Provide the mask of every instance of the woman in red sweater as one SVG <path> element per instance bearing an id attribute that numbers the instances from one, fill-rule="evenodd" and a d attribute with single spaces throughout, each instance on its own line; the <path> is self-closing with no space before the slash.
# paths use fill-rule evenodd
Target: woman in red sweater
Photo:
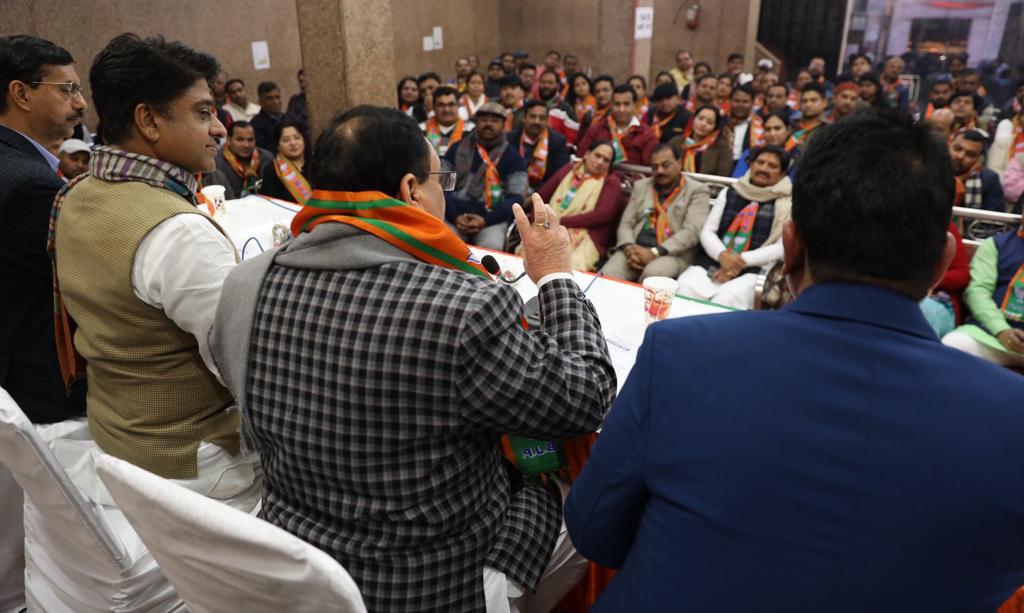
<path id="1" fill-rule="evenodd" d="M 926 318 L 939 338 L 952 331 L 962 320 L 962 295 L 970 281 L 969 258 L 955 223 L 951 223 L 948 230 L 953 236 L 956 243 L 956 253 L 941 281 L 921 303 L 921 307 Z"/>

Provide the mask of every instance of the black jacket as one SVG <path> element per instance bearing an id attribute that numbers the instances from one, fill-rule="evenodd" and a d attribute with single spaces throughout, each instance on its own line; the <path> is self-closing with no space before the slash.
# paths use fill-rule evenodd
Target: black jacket
<path id="1" fill-rule="evenodd" d="M 85 410 L 85 381 L 74 385 L 70 398 L 66 395 L 56 355 L 53 316 L 52 268 L 45 249 L 53 200 L 63 183 L 32 143 L 18 133 L 0 125 L 0 246 L 0 354 L 0 386 L 7 390 L 33 423 L 52 423 L 83 414 Z"/>
<path id="2" fill-rule="evenodd" d="M 275 117 L 262 108 L 261 111 L 251 120 L 250 124 L 253 128 L 257 146 L 267 150 L 274 154 L 277 154 L 277 143 L 274 137 L 274 132 L 275 128 L 282 118 L 280 117 Z"/>
<path id="3" fill-rule="evenodd" d="M 548 129 L 548 156 L 545 174 L 541 184 L 552 176 L 570 161 L 570 152 L 568 148 L 567 140 L 561 133 Z M 520 140 L 522 133 L 522 128 L 506 133 L 506 137 L 511 146 L 519 151 Z M 526 155 L 523 156 L 528 167 L 532 158 L 533 146 L 528 146 L 523 148 Z M 540 184 L 533 188 L 538 190 Z"/>

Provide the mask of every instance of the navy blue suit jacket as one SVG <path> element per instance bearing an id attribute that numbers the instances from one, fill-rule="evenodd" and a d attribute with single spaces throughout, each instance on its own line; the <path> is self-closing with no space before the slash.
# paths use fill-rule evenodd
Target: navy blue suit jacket
<path id="1" fill-rule="evenodd" d="M 777 312 L 733 313 L 671 320 L 650 327 L 636 363 L 566 504 L 565 519 L 573 542 L 583 556 L 620 570 L 593 611 L 702 611 L 815 612 L 994 611 L 1024 579 L 1024 377 L 939 344 L 914 301 L 887 290 L 864 285 L 828 284 L 810 287 L 796 302 Z"/>

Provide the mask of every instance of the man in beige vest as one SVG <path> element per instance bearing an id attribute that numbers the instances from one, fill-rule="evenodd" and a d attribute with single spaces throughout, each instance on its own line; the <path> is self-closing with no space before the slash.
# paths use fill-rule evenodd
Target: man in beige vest
<path id="1" fill-rule="evenodd" d="M 706 184 L 683 176 L 681 153 L 671 145 L 663 143 L 656 146 L 651 153 L 652 176 L 635 182 L 630 199 L 619 224 L 616 245 L 602 271 L 609 276 L 630 281 L 641 281 L 650 276 L 676 277 L 693 262 L 697 254 L 700 232 L 710 211 L 710 192 Z"/>
<path id="2" fill-rule="evenodd" d="M 64 307 L 77 326 L 73 346 L 85 361 L 90 384 L 86 401 L 90 430 L 100 450 L 215 498 L 250 503 L 259 486 L 257 460 L 240 454 L 239 416 L 232 397 L 216 375 L 206 340 L 225 277 L 236 264 L 235 247 L 218 226 L 196 208 L 197 173 L 213 169 L 217 142 L 226 132 L 214 114 L 215 104 L 208 84 L 220 68 L 213 57 L 176 42 L 125 34 L 113 39 L 94 61 L 89 79 L 107 146 L 95 149 L 89 175 L 72 182 L 55 202 L 55 267 Z M 87 470 L 72 476 L 93 498 L 102 500 L 105 493 Z M 58 329 L 59 353 L 69 355 L 70 333 Z"/>

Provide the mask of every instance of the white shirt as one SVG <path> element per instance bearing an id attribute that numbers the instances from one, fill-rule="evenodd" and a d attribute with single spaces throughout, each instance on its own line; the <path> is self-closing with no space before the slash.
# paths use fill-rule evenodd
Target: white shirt
<path id="1" fill-rule="evenodd" d="M 721 190 L 712 205 L 711 210 L 700 234 L 700 242 L 708 256 L 717 262 L 726 248 L 722 240 L 718 235 L 718 230 L 726 203 L 727 194 L 731 188 L 726 188 Z M 747 265 L 753 267 L 762 267 L 782 259 L 784 254 L 784 248 L 780 237 L 774 242 L 745 252 L 740 255 Z"/>
<path id="2" fill-rule="evenodd" d="M 750 117 L 733 128 L 733 137 L 732 150 L 733 160 L 736 161 L 741 157 L 744 149 L 744 142 L 750 123 Z"/>
<path id="3" fill-rule="evenodd" d="M 260 112 L 261 107 L 255 103 L 249 102 L 247 107 L 243 108 L 230 101 L 223 106 L 222 109 L 229 113 L 234 121 L 245 121 L 249 122 Z"/>

